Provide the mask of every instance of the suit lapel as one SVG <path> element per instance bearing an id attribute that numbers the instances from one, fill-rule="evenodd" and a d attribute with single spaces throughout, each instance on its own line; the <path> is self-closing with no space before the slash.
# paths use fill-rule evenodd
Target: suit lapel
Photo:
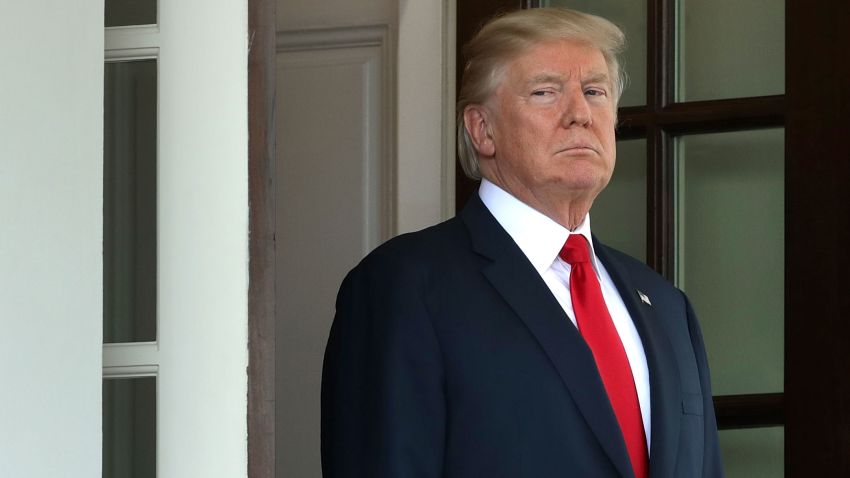
<path id="1" fill-rule="evenodd" d="M 622 476 L 634 477 L 626 448 L 612 409 L 600 378 L 591 352 L 577 330 L 569 320 L 543 281 L 510 237 L 501 227 L 477 196 L 473 196 L 461 215 L 470 232 L 474 251 L 493 260 L 481 270 L 485 276 L 532 333 L 550 359 L 577 406 L 609 457 Z"/>
<path id="2" fill-rule="evenodd" d="M 674 351 L 662 322 L 655 315 L 655 308 L 641 300 L 640 295 L 647 289 L 633 280 L 626 268 L 609 253 L 608 249 L 594 238 L 595 251 L 614 282 L 634 322 L 641 339 L 647 359 L 650 380 L 651 416 L 650 477 L 656 478 L 673 476 L 678 445 L 682 403 L 679 374 Z"/>

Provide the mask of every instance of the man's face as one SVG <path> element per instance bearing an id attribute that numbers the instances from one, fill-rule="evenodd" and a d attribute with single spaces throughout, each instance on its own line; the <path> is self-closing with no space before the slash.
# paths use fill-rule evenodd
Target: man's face
<path id="1" fill-rule="evenodd" d="M 485 106 L 484 113 L 489 143 L 485 142 L 478 150 L 483 175 L 520 199 L 538 209 L 557 208 L 564 199 L 592 201 L 607 184 L 613 171 L 615 160 L 615 102 L 606 62 L 599 50 L 581 43 L 569 41 L 554 41 L 537 45 L 508 64 L 500 85 Z"/>

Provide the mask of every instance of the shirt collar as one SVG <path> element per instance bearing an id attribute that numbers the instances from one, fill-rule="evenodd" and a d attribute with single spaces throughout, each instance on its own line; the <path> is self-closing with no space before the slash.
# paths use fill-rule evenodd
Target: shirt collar
<path id="1" fill-rule="evenodd" d="M 551 267 L 570 234 L 582 234 L 586 239 L 590 247 L 591 262 L 598 277 L 599 271 L 590 229 L 590 214 L 586 215 L 580 226 L 574 231 L 570 231 L 540 212 L 526 204 L 486 179 L 482 179 L 479 191 L 481 200 L 522 251 L 540 275 Z"/>

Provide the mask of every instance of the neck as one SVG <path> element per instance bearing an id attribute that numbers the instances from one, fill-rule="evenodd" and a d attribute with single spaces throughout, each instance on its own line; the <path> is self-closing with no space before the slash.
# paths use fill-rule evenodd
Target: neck
<path id="1" fill-rule="evenodd" d="M 592 205 L 595 195 L 582 191 L 570 191 L 561 187 L 551 188 L 551 190 L 541 189 L 533 190 L 519 186 L 511 187 L 512 185 L 488 178 L 488 180 L 524 203 L 540 212 L 568 230 L 573 231 L 582 224 Z"/>
<path id="2" fill-rule="evenodd" d="M 536 204 L 528 204 L 570 231 L 575 231 L 583 222 L 590 208 L 591 203 L 580 201 L 570 201 L 561 203 L 552 208 L 547 208 L 544 203 Z"/>

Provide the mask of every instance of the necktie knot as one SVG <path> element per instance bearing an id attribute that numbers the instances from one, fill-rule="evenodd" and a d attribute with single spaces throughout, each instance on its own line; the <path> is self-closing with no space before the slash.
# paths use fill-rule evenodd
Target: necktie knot
<path id="1" fill-rule="evenodd" d="M 567 240 L 561 250 L 559 255 L 563 260 L 571 265 L 578 263 L 589 262 L 589 253 L 587 241 L 584 236 L 577 234 L 570 234 Z"/>

